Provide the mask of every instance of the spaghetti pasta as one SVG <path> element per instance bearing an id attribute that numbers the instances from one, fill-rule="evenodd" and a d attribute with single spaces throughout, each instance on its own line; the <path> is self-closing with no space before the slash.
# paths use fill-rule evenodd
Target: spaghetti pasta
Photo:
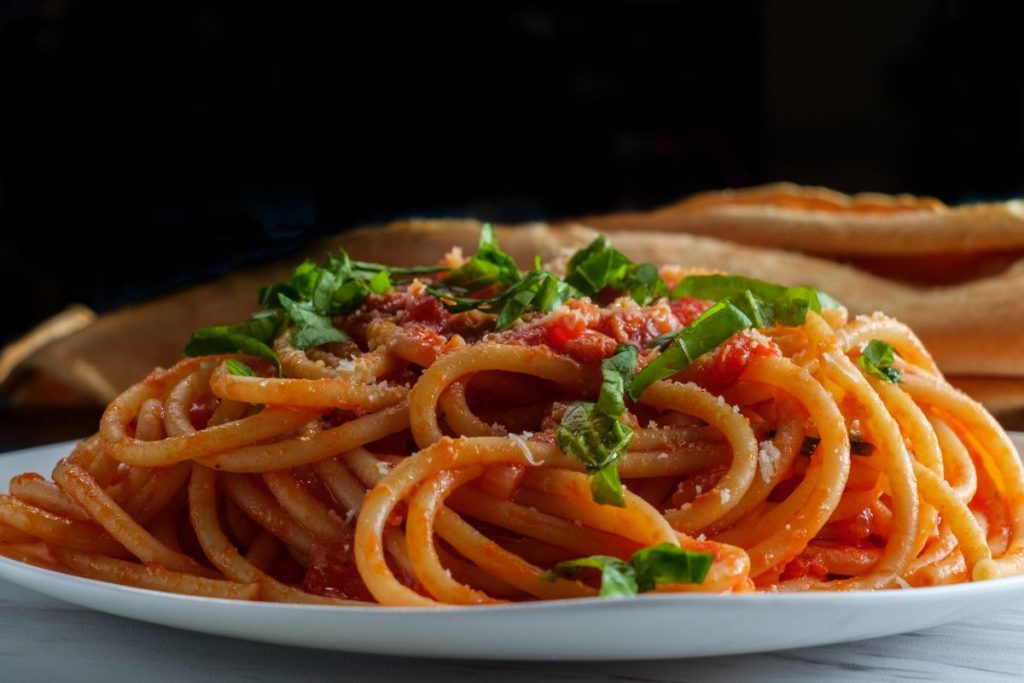
<path id="1" fill-rule="evenodd" d="M 486 233 L 476 257 L 449 255 L 439 267 L 394 269 L 335 258 L 326 269 L 304 263 L 293 280 L 262 291 L 263 312 L 242 326 L 209 328 L 193 337 L 186 360 L 152 373 L 109 404 L 98 431 L 55 467 L 52 482 L 32 473 L 16 477 L 0 500 L 0 552 L 21 558 L 20 546 L 43 548 L 50 566 L 89 578 L 158 590 L 239 600 L 425 606 L 622 595 L 639 591 L 716 592 L 877 589 L 983 580 L 1024 572 L 1024 468 L 1007 435 L 981 406 L 949 385 L 911 329 L 881 314 L 849 320 L 841 305 L 810 289 L 633 264 L 599 240 L 567 261 L 563 275 L 539 267 L 522 274 Z"/>

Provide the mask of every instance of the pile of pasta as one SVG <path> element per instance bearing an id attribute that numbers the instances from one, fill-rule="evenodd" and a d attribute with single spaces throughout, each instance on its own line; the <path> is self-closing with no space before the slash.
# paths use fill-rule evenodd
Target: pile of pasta
<path id="1" fill-rule="evenodd" d="M 634 434 L 617 467 L 625 490 L 623 506 L 595 503 L 586 465 L 561 449 L 555 436 L 559 412 L 572 401 L 595 401 L 603 379 L 600 365 L 523 334 L 427 334 L 382 315 L 363 325 L 359 343 L 298 349 L 286 330 L 272 343 L 283 372 L 266 359 L 244 354 L 206 354 L 154 372 L 108 405 L 97 434 L 83 441 L 53 469 L 52 481 L 33 473 L 15 477 L 0 501 L 0 552 L 57 570 L 131 586 L 211 597 L 306 603 L 422 606 L 589 597 L 600 592 L 597 573 L 552 573 L 558 563 L 589 555 L 627 560 L 640 549 L 666 544 L 713 558 L 701 582 L 659 583 L 653 590 L 721 593 L 902 588 L 991 579 L 1024 572 L 1024 474 L 1017 452 L 1001 427 L 981 406 L 948 384 L 922 344 L 906 326 L 881 314 L 850 319 L 842 307 L 808 312 L 802 325 L 762 328 L 753 333 L 778 351 L 744 358 L 737 380 L 715 392 L 682 375 L 651 383 L 621 418 Z M 899 383 L 873 376 L 856 363 L 869 340 L 881 340 L 895 348 Z M 369 300 L 355 316 L 430 297 L 414 284 Z M 546 329 L 573 310 L 566 306 L 520 325 Z M 619 300 L 598 308 L 601 320 L 630 305 Z M 232 372 L 239 361 L 254 372 Z"/>

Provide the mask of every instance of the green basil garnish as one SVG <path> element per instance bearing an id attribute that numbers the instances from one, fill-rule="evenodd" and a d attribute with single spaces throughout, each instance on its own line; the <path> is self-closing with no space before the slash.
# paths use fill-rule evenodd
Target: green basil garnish
<path id="1" fill-rule="evenodd" d="M 570 260 L 567 265 L 566 283 L 584 295 L 594 297 L 606 288 L 628 295 L 639 304 L 644 305 L 657 298 L 669 295 L 668 289 L 658 274 L 657 268 L 651 264 L 636 264 L 621 252 L 609 246 L 607 239 L 603 236 L 599 236 L 586 247 L 578 251 Z"/>
<path id="2" fill-rule="evenodd" d="M 584 569 L 595 569 L 601 572 L 601 585 L 599 593 L 601 597 L 618 598 L 632 596 L 653 590 L 658 584 L 687 583 L 703 584 L 713 560 L 712 553 L 687 551 L 667 543 L 642 549 L 633 554 L 628 563 L 611 556 L 597 555 L 558 563 L 551 572 L 545 574 L 545 578 L 570 577 Z"/>
<path id="3" fill-rule="evenodd" d="M 225 361 L 225 367 L 229 373 L 236 376 L 254 377 L 258 375 L 251 367 L 244 363 L 235 359 L 229 359 Z"/>
<path id="4" fill-rule="evenodd" d="M 875 339 L 867 344 L 857 362 L 860 367 L 868 374 L 895 384 L 901 382 L 901 372 L 892 366 L 895 360 L 893 347 L 888 343 Z"/>
<path id="5" fill-rule="evenodd" d="M 625 507 L 624 493 L 618 473 L 618 462 L 632 439 L 633 431 L 618 420 L 625 412 L 625 387 L 631 379 L 637 363 L 638 352 L 635 346 L 620 345 L 613 356 L 603 361 L 601 367 L 603 380 L 597 403 L 577 402 L 569 404 L 556 433 L 556 440 L 562 451 L 583 462 L 591 476 L 591 494 L 596 503 Z"/>

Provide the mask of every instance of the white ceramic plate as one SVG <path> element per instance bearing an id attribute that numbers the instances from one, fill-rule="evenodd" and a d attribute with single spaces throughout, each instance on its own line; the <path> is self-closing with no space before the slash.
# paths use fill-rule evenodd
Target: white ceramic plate
<path id="1" fill-rule="evenodd" d="M 818 645 L 885 636 L 976 617 L 1024 599 L 1024 577 L 945 587 L 838 594 L 826 593 L 733 595 L 652 595 L 620 600 L 582 599 L 506 606 L 424 609 L 303 606 L 204 599 L 119 586 L 60 574 L 0 557 L 0 578 L 72 604 L 157 624 L 272 643 L 359 652 L 448 658 L 601 660 L 671 658 L 747 653 Z M 70 444 L 59 444 L 0 456 L 0 482 L 26 470 L 48 475 L 55 462 L 70 451 Z M 1013 435 L 1019 449 L 1024 445 L 1024 434 Z"/>

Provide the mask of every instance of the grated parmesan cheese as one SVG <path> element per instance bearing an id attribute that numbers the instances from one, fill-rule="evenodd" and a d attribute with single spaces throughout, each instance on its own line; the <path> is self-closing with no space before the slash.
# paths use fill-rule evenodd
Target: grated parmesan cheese
<path id="1" fill-rule="evenodd" d="M 667 452 L 661 452 L 657 455 L 658 460 L 664 460 L 668 459 L 669 456 Z"/>
<path id="2" fill-rule="evenodd" d="M 760 443 L 758 453 L 759 470 L 763 481 L 768 484 L 776 472 L 777 465 L 781 457 L 781 453 L 772 440 L 765 440 Z"/>
<path id="3" fill-rule="evenodd" d="M 731 491 L 728 489 L 721 489 L 719 493 L 720 493 L 721 502 L 724 504 L 728 503 L 731 498 Z"/>
<path id="4" fill-rule="evenodd" d="M 524 438 L 524 435 L 529 433 L 525 432 L 522 434 L 509 434 L 509 438 L 513 440 L 520 449 L 528 463 L 533 466 L 540 466 L 544 464 L 544 460 L 537 460 L 529 448 Z"/>
<path id="5" fill-rule="evenodd" d="M 353 360 L 345 359 L 339 359 L 335 365 L 335 369 L 346 372 L 354 372 L 357 368 L 357 364 Z"/>

